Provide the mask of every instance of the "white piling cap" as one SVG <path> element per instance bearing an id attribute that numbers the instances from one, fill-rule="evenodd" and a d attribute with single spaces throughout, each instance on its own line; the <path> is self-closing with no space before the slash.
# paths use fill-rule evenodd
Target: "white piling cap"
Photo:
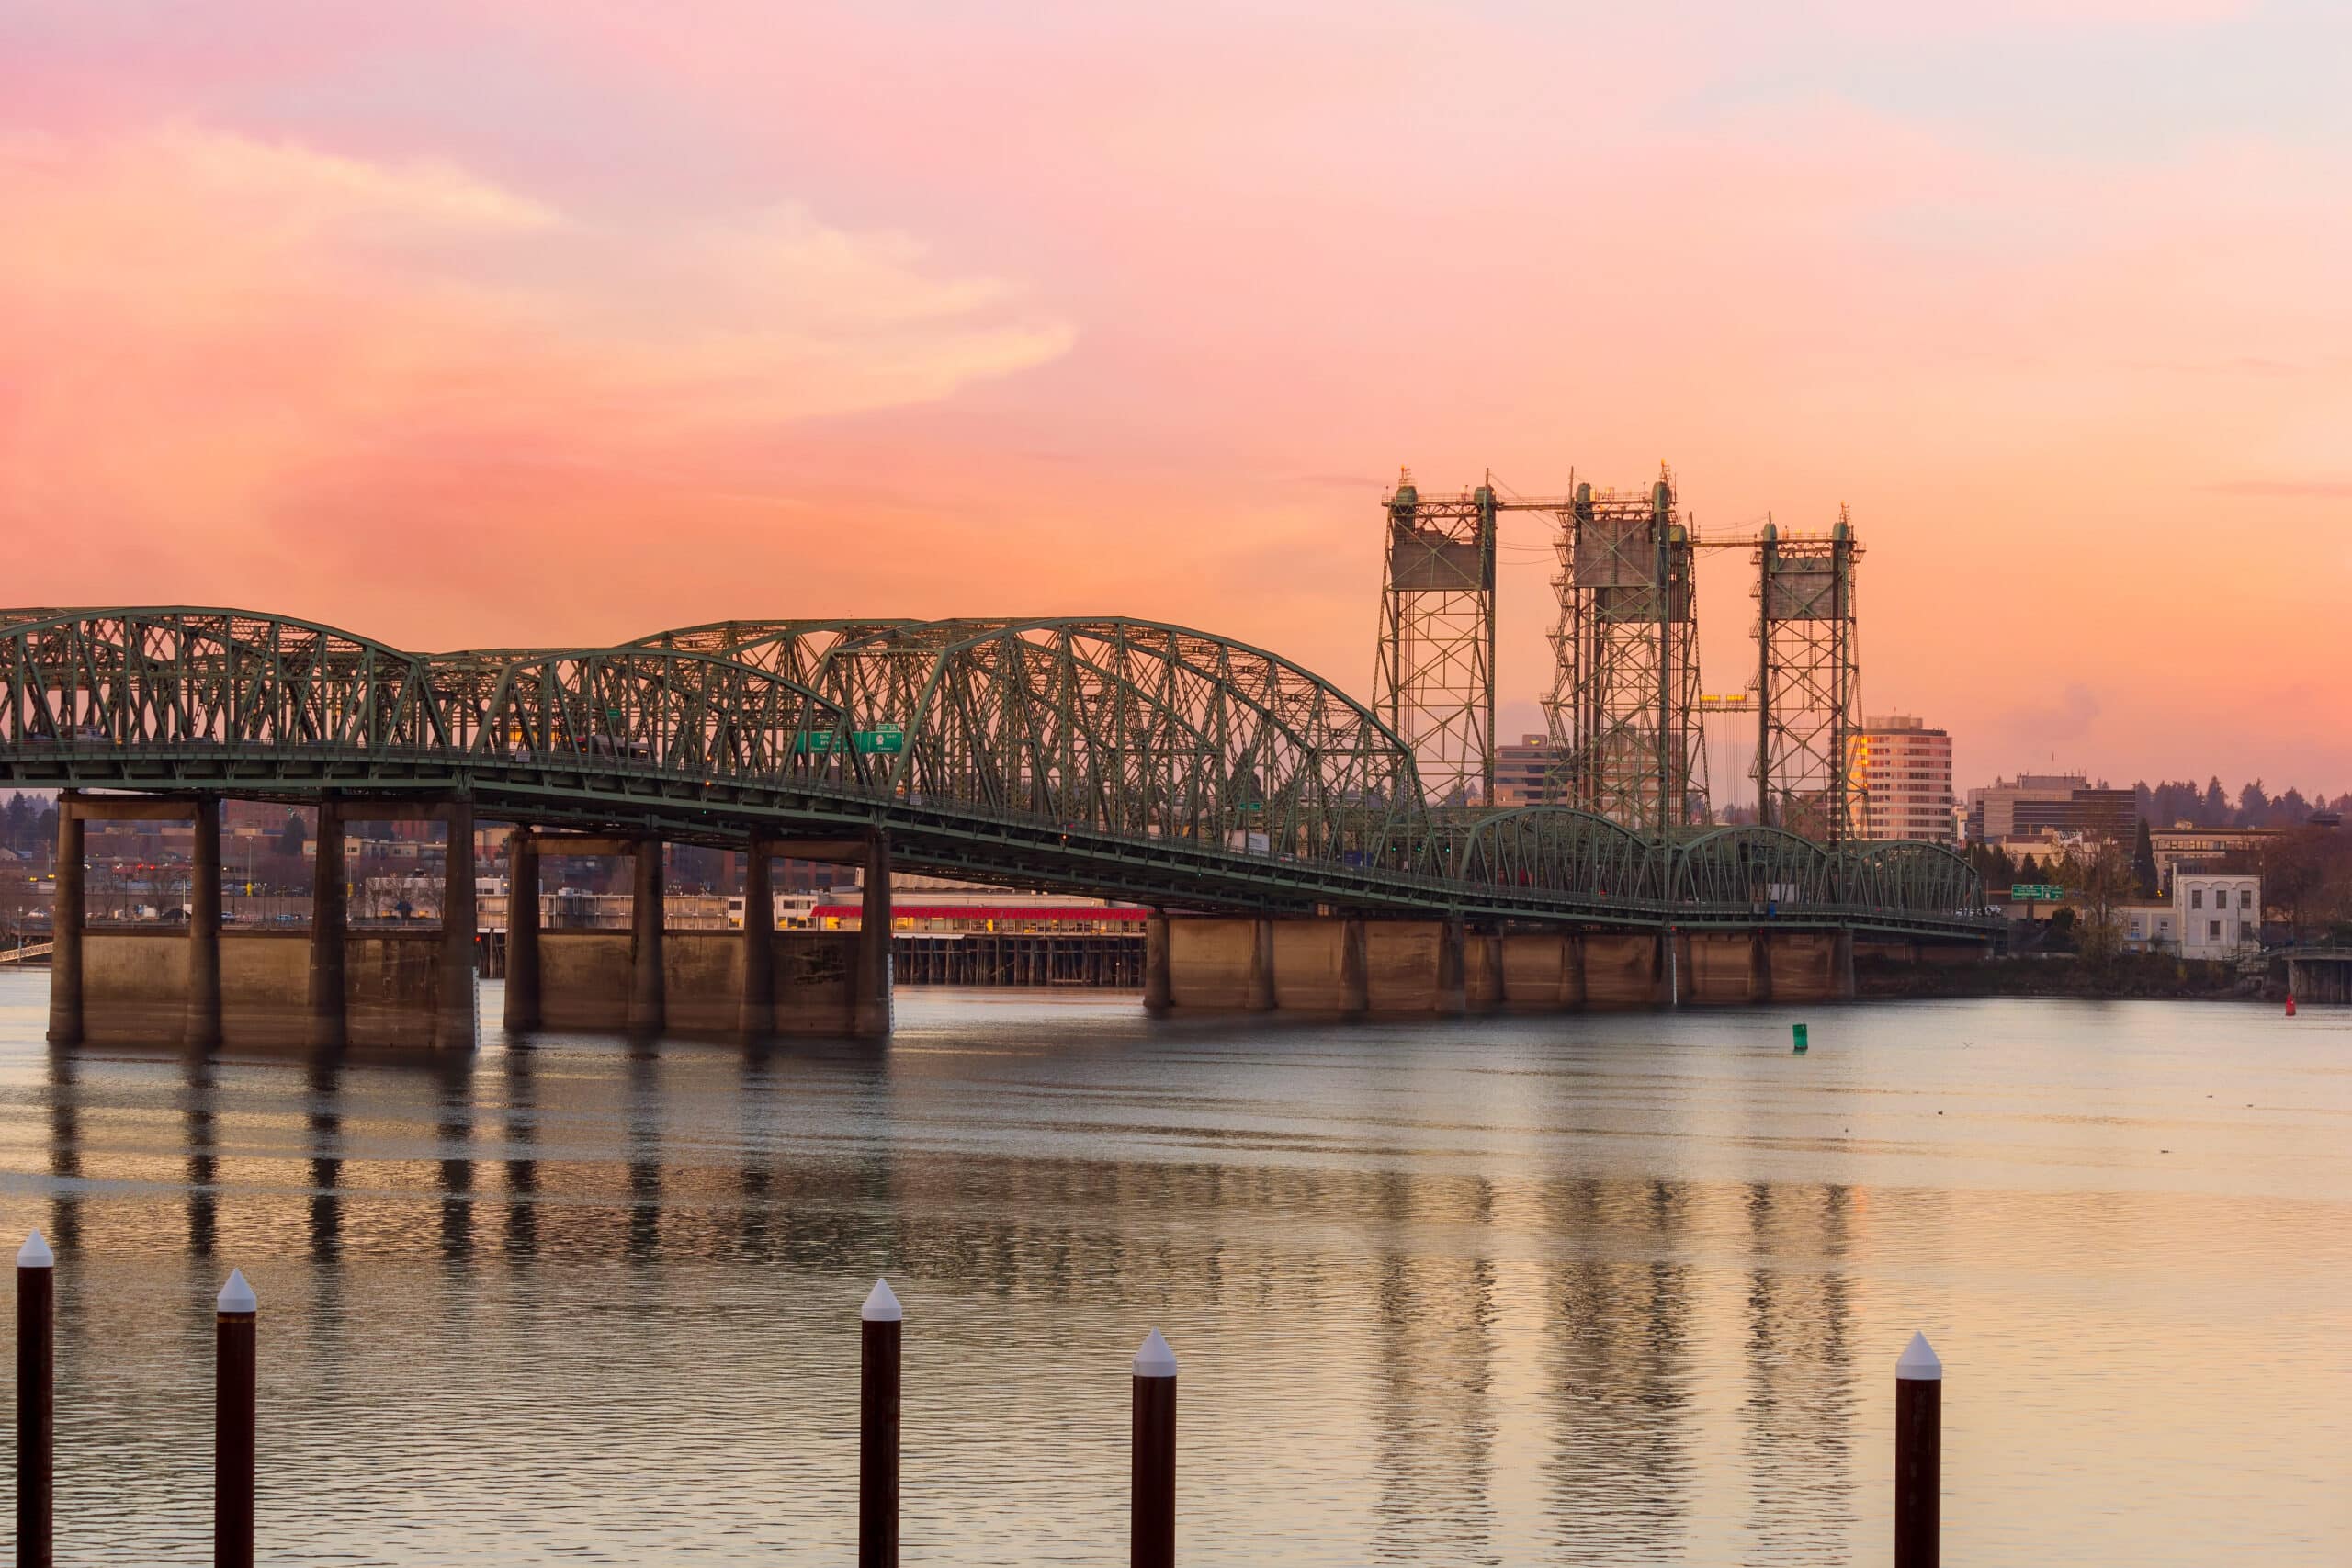
<path id="1" fill-rule="evenodd" d="M 1942 1364 L 1923 1334 L 1915 1332 L 1913 1338 L 1898 1360 L 1895 1373 L 1899 1381 L 1941 1381 Z"/>
<path id="2" fill-rule="evenodd" d="M 1174 1378 L 1178 1371 L 1177 1360 L 1170 1348 L 1156 1327 L 1148 1333 L 1135 1357 L 1133 1366 L 1134 1375 L 1146 1378 Z"/>
<path id="3" fill-rule="evenodd" d="M 878 1279 L 861 1308 L 861 1319 L 867 1322 L 900 1322 L 903 1316 L 901 1305 L 885 1280 Z"/>
<path id="4" fill-rule="evenodd" d="M 30 1232 L 16 1256 L 18 1268 L 49 1268 L 54 1266 L 54 1256 L 40 1231 L 37 1228 Z"/>
<path id="5" fill-rule="evenodd" d="M 257 1311 L 257 1297 L 240 1269 L 232 1269 L 232 1272 L 220 1292 L 217 1301 L 217 1311 L 223 1313 L 253 1313 Z"/>

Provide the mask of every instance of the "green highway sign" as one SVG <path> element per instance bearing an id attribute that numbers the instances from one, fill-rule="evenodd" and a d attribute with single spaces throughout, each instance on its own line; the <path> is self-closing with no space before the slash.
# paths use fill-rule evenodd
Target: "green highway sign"
<path id="1" fill-rule="evenodd" d="M 851 749 L 860 755 L 899 756 L 904 752 L 905 736 L 902 728 L 894 724 L 885 724 L 871 729 L 853 731 Z M 835 733 L 831 731 L 804 731 L 795 736 L 793 750 L 797 754 L 830 753 L 839 750 Z"/>
<path id="2" fill-rule="evenodd" d="M 2011 885 L 2010 897 L 2013 900 L 2032 901 L 2056 901 L 2066 897 L 2066 888 L 2053 885 L 2019 883 Z"/>

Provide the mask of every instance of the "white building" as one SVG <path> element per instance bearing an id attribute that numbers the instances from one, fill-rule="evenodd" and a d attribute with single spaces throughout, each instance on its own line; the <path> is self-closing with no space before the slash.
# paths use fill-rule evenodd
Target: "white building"
<path id="1" fill-rule="evenodd" d="M 1922 718 L 1909 715 L 1870 716 L 1849 741 L 1850 785 L 1859 796 L 1857 829 L 1865 840 L 1913 840 L 1947 843 L 1953 838 L 1952 743 L 1947 731 L 1927 728 Z"/>
<path id="2" fill-rule="evenodd" d="M 2173 878 L 2173 907 L 2180 939 L 2180 953 L 2187 958 L 2225 958 L 2236 956 L 2244 948 L 2259 945 L 2262 911 L 2260 876 L 2245 873 L 2205 873 L 2182 870 Z"/>
<path id="3" fill-rule="evenodd" d="M 2132 900 L 2116 906 L 2115 917 L 2123 945 L 2129 950 L 2167 953 L 2178 953 L 2179 917 L 2171 904 L 2159 901 Z"/>

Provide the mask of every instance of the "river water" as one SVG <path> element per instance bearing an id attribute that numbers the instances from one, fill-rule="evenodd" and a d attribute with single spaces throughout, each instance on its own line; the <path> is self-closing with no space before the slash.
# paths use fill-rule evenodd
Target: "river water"
<path id="1" fill-rule="evenodd" d="M 734 1047 L 539 1035 L 442 1066 L 46 1048 L 46 976 L 0 974 L 0 1230 L 45 1229 L 59 1254 L 59 1539 L 62 1562 L 209 1562 L 210 1297 L 237 1265 L 263 1301 L 262 1551 L 266 1561 L 361 1564 L 843 1563 L 853 1556 L 858 1303 L 883 1272 L 906 1303 L 905 1561 L 969 1565 L 1123 1561 L 1128 1357 L 1156 1325 L 1182 1358 L 1181 1550 L 1193 1564 L 1883 1563 L 1890 1534 L 1892 1366 L 1914 1328 L 1946 1359 L 1946 1552 L 1966 1564 L 2345 1564 L 2352 1553 L 2352 1010 L 2214 1004 L 1982 1001 L 1359 1024 L 1286 1019 L 1146 1021 L 1131 995 L 902 990 L 893 1042 Z"/>

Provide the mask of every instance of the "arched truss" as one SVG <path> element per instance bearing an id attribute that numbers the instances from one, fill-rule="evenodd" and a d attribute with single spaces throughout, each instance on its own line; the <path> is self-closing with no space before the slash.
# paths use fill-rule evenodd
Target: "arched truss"
<path id="1" fill-rule="evenodd" d="M 243 611 L 166 607 L 52 612 L 0 612 L 0 740 L 32 746 L 138 748 L 243 746 L 432 750 L 447 745 L 424 659 L 337 628 Z"/>
<path id="2" fill-rule="evenodd" d="M 1308 671 L 1261 649 L 1166 624 L 1128 620 L 922 623 L 884 628 L 834 644 L 816 675 L 816 688 L 854 713 L 862 731 L 900 735 L 886 785 L 896 800 L 1043 819 L 1068 829 L 1372 869 L 1422 871 L 1427 846 L 1419 782 L 1409 750 L 1366 708 Z"/>
<path id="3" fill-rule="evenodd" d="M 1455 879 L 1469 884 L 1602 899 L 1655 901 L 1662 897 L 1656 847 L 1622 825 L 1595 814 L 1561 807 L 1531 806 L 1461 818 L 1442 824 L 1440 831 L 1448 844 L 1445 863 Z"/>
<path id="4" fill-rule="evenodd" d="M 1679 903 L 1735 909 L 1820 908 L 1838 904 L 1838 859 L 1821 844 L 1770 826 L 1742 826 L 1706 831 L 1676 846 L 1672 898 Z"/>
<path id="5" fill-rule="evenodd" d="M 655 647 L 441 655 L 431 660 L 431 677 L 454 748 L 490 761 L 595 773 L 645 771 L 696 777 L 865 789 L 868 769 L 852 747 L 849 715 L 807 687 L 722 655 Z"/>
<path id="6" fill-rule="evenodd" d="M 840 644 L 922 624 L 902 619 L 867 619 L 858 620 L 795 619 L 774 621 L 727 621 L 662 631 L 636 640 L 628 646 L 668 649 L 718 654 L 805 685 L 818 684 L 826 657 Z"/>
<path id="7" fill-rule="evenodd" d="M 1848 853 L 1848 903 L 1860 908 L 1935 919 L 1980 919 L 1985 905 L 1981 875 L 1962 856 L 1943 846 L 1922 841 L 1891 840 L 1857 844 Z"/>

